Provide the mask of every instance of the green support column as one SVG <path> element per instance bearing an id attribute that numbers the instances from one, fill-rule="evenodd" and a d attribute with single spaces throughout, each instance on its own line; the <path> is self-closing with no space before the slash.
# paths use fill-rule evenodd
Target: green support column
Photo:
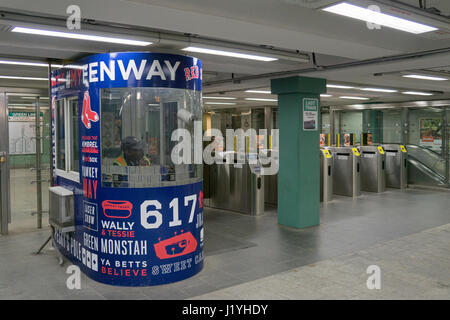
<path id="1" fill-rule="evenodd" d="M 278 224 L 296 228 L 305 228 L 320 224 L 320 153 L 319 137 L 320 129 L 319 125 L 320 115 L 320 94 L 326 92 L 326 80 L 317 78 L 295 77 L 276 79 L 271 80 L 271 92 L 278 95 L 279 158 L 278 187 Z M 315 122 L 315 129 L 311 127 L 311 122 L 304 124 L 304 110 L 309 120 L 314 118 L 315 109 L 317 113 L 317 118 Z"/>

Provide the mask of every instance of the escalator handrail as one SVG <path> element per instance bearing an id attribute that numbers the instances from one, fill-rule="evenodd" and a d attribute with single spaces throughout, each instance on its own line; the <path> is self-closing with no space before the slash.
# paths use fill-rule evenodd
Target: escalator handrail
<path id="1" fill-rule="evenodd" d="M 441 154 L 437 153 L 437 152 L 425 147 L 419 145 L 413 144 L 406 144 L 407 149 L 410 146 L 416 147 L 427 152 L 431 153 L 432 155 L 437 157 L 441 159 L 439 160 L 445 161 Z"/>
<path id="2" fill-rule="evenodd" d="M 437 179 L 441 182 L 445 184 L 446 182 L 446 180 L 444 176 L 443 176 L 439 173 L 432 169 L 416 158 L 414 156 L 408 155 L 408 162 L 410 162 L 410 160 L 414 160 L 415 161 L 425 168 L 430 172 L 437 177 Z"/>
<path id="3" fill-rule="evenodd" d="M 445 165 L 445 161 L 446 161 L 441 155 L 434 151 L 424 147 L 412 144 L 408 144 L 407 149 L 409 146 L 408 155 L 409 156 L 414 157 L 416 160 L 420 162 L 434 171 L 438 173 L 442 176 L 446 174 L 441 174 L 442 170 L 438 170 L 440 165 Z M 423 157 L 420 156 L 419 153 L 417 157 L 414 156 L 414 149 L 419 150 L 424 153 L 424 157 L 429 157 L 429 159 L 424 158 L 423 160 L 427 160 L 427 163 L 421 160 L 418 159 Z"/>

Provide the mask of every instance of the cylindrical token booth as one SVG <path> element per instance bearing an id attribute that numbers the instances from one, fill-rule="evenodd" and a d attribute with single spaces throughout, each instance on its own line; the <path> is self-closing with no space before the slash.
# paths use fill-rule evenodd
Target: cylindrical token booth
<path id="1" fill-rule="evenodd" d="M 187 56 L 138 52 L 93 55 L 52 73 L 52 127 L 54 187 L 50 191 L 50 222 L 53 228 L 53 242 L 58 250 L 92 279 L 107 284 L 121 286 L 145 286 L 165 284 L 185 279 L 198 273 L 203 268 L 203 203 L 202 180 L 202 111 L 201 96 L 202 66 L 200 60 Z"/>

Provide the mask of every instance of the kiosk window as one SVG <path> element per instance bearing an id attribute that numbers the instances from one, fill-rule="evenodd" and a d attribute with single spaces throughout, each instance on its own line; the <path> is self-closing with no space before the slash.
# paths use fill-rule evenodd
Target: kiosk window
<path id="1" fill-rule="evenodd" d="M 79 180 L 79 138 L 78 134 L 79 130 L 78 98 L 66 98 L 56 101 L 55 107 L 55 124 L 56 130 L 55 134 L 56 152 L 56 170 L 57 175 L 73 180 Z"/>
<path id="2" fill-rule="evenodd" d="M 55 105 L 56 137 L 56 168 L 62 170 L 66 171 L 66 160 L 65 155 L 66 151 L 65 146 L 65 113 L 64 100 L 58 100 Z"/>
<path id="3" fill-rule="evenodd" d="M 78 99 L 69 99 L 69 109 L 71 117 L 70 123 L 71 127 L 71 153 L 70 166 L 70 170 L 75 172 L 79 172 L 79 139 L 78 135 L 79 129 L 79 124 L 78 103 Z"/>
<path id="4" fill-rule="evenodd" d="M 202 174 L 201 164 L 194 164 L 194 121 L 199 120 L 201 125 L 202 114 L 201 105 L 201 93 L 196 91 L 170 88 L 109 88 L 101 90 L 101 142 L 102 164 L 102 186 L 107 187 L 126 187 L 130 188 L 157 187 L 168 185 L 178 185 L 190 183 L 200 179 Z M 182 164 L 174 163 L 172 157 L 172 152 L 182 139 L 173 141 L 173 135 L 176 129 L 183 129 L 191 135 L 191 149 L 186 153 Z"/>

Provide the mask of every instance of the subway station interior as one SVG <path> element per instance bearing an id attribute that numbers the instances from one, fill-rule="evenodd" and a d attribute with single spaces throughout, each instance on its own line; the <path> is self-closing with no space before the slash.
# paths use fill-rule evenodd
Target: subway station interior
<path id="1" fill-rule="evenodd" d="M 450 2 L 446 0 L 227 0 L 76 0 L 0 0 L 0 300 L 418 300 L 450 300 Z M 77 267 L 79 278 L 69 282 L 71 266 Z"/>

